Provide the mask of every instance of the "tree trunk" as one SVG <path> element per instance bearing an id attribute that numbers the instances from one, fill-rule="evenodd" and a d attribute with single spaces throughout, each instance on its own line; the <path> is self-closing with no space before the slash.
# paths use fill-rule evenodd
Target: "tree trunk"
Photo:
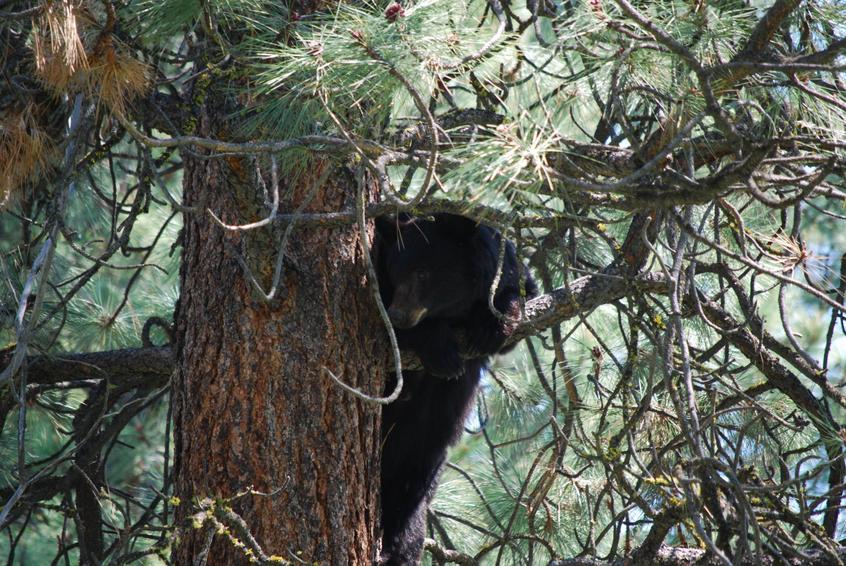
<path id="1" fill-rule="evenodd" d="M 231 498 L 252 488 L 267 495 L 248 493 L 229 502 L 266 554 L 305 563 L 370 564 L 374 558 L 378 528 L 379 445 L 379 406 L 358 401 L 327 378 L 325 367 L 351 385 L 371 394 L 381 393 L 386 363 L 385 335 L 367 286 L 366 268 L 355 226 L 296 229 L 285 251 L 285 266 L 277 298 L 268 303 L 254 291 L 234 253 L 242 254 L 259 282 L 268 290 L 281 240 L 279 227 L 242 232 L 226 231 L 209 216 L 207 208 L 228 223 L 251 222 L 267 215 L 250 157 L 200 159 L 185 151 L 184 201 L 199 211 L 185 214 L 181 290 L 176 322 L 177 374 L 174 386 L 176 451 L 175 490 L 181 502 L 177 515 L 178 524 L 185 527 L 174 555 L 175 564 L 189 564 L 208 551 L 207 565 L 248 563 L 246 552 L 232 543 L 239 533 L 216 534 L 208 550 L 214 521 L 190 521 L 203 498 Z M 319 190 L 305 212 L 335 211 L 354 206 L 355 181 L 337 170 Z M 225 138 L 225 105 L 210 95 L 198 113 L 198 135 Z M 280 181 L 281 213 L 293 211 L 309 191 L 324 162 L 290 186 Z"/>

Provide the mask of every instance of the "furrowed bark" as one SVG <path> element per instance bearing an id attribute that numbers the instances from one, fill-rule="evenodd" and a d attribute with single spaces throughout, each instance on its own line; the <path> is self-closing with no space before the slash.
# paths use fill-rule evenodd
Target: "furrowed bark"
<path id="1" fill-rule="evenodd" d="M 387 365 L 383 332 L 367 285 L 365 264 L 355 226 L 321 227 L 297 232 L 286 249 L 285 267 L 277 297 L 268 302 L 253 290 L 235 254 L 242 254 L 258 280 L 268 288 L 279 249 L 280 229 L 232 233 L 214 222 L 206 210 L 212 210 L 226 223 L 250 222 L 264 215 L 251 161 L 241 157 L 207 160 L 185 153 L 184 202 L 202 211 L 186 216 L 181 281 L 182 294 L 176 319 L 176 375 L 174 386 L 176 444 L 176 492 L 181 502 L 176 520 L 184 529 L 174 556 L 177 564 L 189 564 L 207 551 L 207 565 L 248 564 L 245 550 L 236 546 L 237 531 L 230 529 L 231 536 L 218 534 L 207 547 L 212 521 L 190 521 L 199 500 L 223 498 L 241 518 L 265 553 L 290 560 L 339 565 L 371 563 L 377 546 L 379 466 L 379 406 L 357 401 L 326 377 L 325 367 L 351 385 L 378 396 Z M 356 188 L 350 175 L 332 174 L 305 211 L 313 213 L 352 207 Z M 293 187 L 281 182 L 282 212 L 293 212 L 306 196 L 324 164 L 318 165 Z M 221 136 L 224 104 L 209 101 L 199 112 L 201 134 Z"/>

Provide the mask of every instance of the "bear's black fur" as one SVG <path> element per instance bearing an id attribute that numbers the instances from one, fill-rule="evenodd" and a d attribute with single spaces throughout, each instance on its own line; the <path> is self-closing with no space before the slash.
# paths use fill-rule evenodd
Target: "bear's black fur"
<path id="1" fill-rule="evenodd" d="M 417 218 L 406 216 L 377 218 L 377 267 L 381 296 L 396 332 L 400 348 L 414 351 L 422 362 L 424 370 L 403 372 L 404 384 L 400 399 L 384 407 L 382 421 L 381 510 L 383 536 L 381 563 L 385 565 L 418 564 L 424 539 L 427 505 L 435 490 L 437 477 L 448 447 L 459 439 L 481 375 L 489 356 L 504 351 L 502 347 L 520 315 L 521 271 L 513 245 L 507 241 L 501 277 L 493 301 L 497 310 L 509 318 L 505 322 L 490 311 L 488 297 L 497 270 L 501 238 L 498 232 L 459 215 L 437 214 L 429 218 Z M 524 272 L 522 286 L 528 298 L 538 293 L 534 281 Z M 472 360 L 461 359 L 457 335 L 464 335 L 465 351 L 471 352 Z M 393 391 L 397 379 L 392 375 L 385 387 L 387 393 Z"/>

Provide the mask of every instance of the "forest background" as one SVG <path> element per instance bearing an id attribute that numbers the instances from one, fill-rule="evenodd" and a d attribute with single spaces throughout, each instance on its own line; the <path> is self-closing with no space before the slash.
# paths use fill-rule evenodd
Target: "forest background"
<path id="1" fill-rule="evenodd" d="M 373 216 L 390 213 L 460 212 L 507 234 L 544 293 L 527 303 L 512 340 L 527 340 L 491 366 L 462 443 L 451 451 L 428 520 L 427 562 L 467 564 L 689 564 L 704 556 L 714 564 L 767 563 L 840 564 L 846 559 L 844 518 L 846 218 L 844 181 L 846 5 L 837 1 L 425 1 L 401 3 L 237 0 L 56 0 L 39 2 L 0 0 L 0 527 L 8 564 L 99 564 L 370 563 L 378 546 L 379 402 L 385 376 L 399 361 L 374 293 L 369 253 Z"/>

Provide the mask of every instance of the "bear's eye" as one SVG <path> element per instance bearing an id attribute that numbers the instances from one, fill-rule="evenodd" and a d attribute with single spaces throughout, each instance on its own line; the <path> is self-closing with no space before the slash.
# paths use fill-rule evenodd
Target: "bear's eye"
<path id="1" fill-rule="evenodd" d="M 421 281 L 424 281 L 428 279 L 429 275 L 428 271 L 421 269 L 416 271 L 416 275 L 417 279 Z"/>

